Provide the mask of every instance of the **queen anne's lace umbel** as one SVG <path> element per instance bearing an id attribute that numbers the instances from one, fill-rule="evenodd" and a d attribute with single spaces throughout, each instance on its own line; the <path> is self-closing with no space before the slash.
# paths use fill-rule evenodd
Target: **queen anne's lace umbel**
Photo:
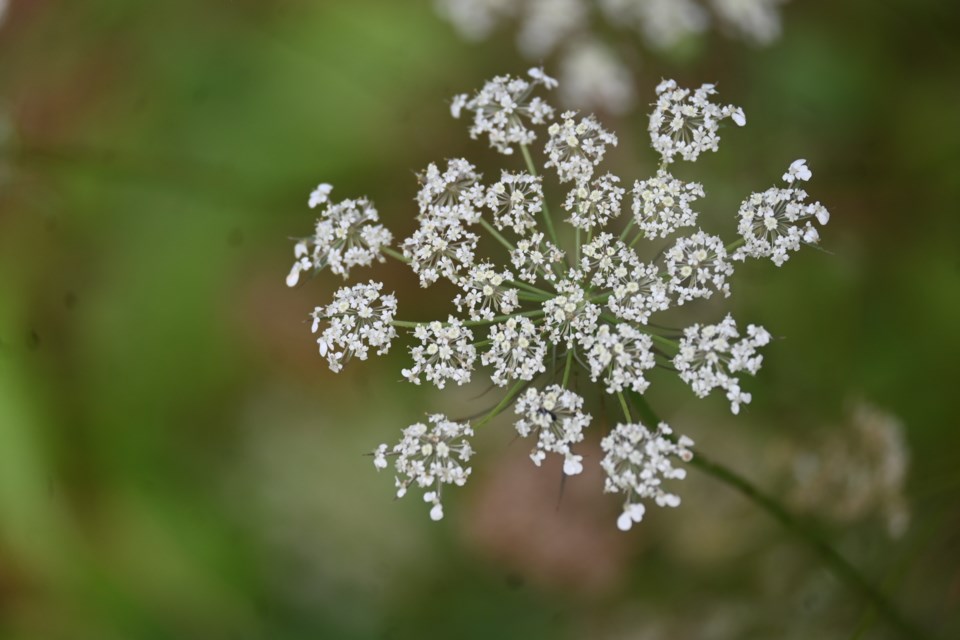
<path id="1" fill-rule="evenodd" d="M 375 450 L 374 465 L 385 469 L 388 456 L 396 456 L 397 485 L 401 496 L 413 482 L 424 488 L 433 519 L 442 518 L 441 486 L 466 482 L 472 430 L 513 407 L 517 433 L 534 441 L 531 458 L 539 467 L 551 453 L 562 458 L 565 475 L 577 475 L 589 461 L 575 451 L 594 425 L 596 391 L 614 395 L 626 421 L 602 439 L 608 491 L 626 494 L 618 525 L 625 530 L 641 519 L 645 501 L 676 507 L 680 499 L 662 488 L 661 481 L 684 477 L 673 459 L 690 460 L 692 442 L 661 424 L 653 433 L 630 416 L 644 402 L 658 375 L 678 374 L 699 398 L 723 389 L 734 414 L 751 401 L 740 375 L 757 373 L 763 360 L 759 352 L 772 338 L 764 328 L 749 324 L 742 336 L 730 315 L 717 324 L 693 322 L 684 328 L 658 315 L 671 309 L 712 314 L 700 301 L 731 294 L 732 258 L 770 257 L 778 266 L 801 245 L 819 240 L 813 223 L 826 224 L 829 214 L 796 186 L 812 177 L 804 160 L 793 162 L 783 178 L 787 186 L 751 196 L 739 210 L 740 238 L 729 243 L 698 228 L 705 192 L 700 184 L 680 181 L 665 170 L 670 162 L 718 149 L 717 125 L 723 118 L 745 124 L 741 108 L 714 104 L 715 89 L 708 85 L 691 92 L 665 80 L 651 123 L 651 144 L 661 155 L 661 169 L 652 177 L 634 181 L 632 216 L 619 216 L 625 191 L 621 177 L 599 169 L 607 147 L 617 141 L 593 116 L 567 113 L 550 125 L 554 110 L 533 92 L 557 84 L 537 68 L 525 79 L 498 76 L 473 96 L 454 99 L 454 115 L 473 112 L 472 136 L 488 135 L 492 145 L 510 157 L 518 146 L 524 159 L 504 167 L 490 184 L 466 158 L 431 164 L 419 177 L 417 228 L 402 245 L 402 253 L 389 247 L 390 234 L 378 224 L 373 206 L 363 198 L 330 205 L 330 185 L 321 185 L 310 197 L 311 206 L 322 207 L 320 224 L 342 229 L 351 246 L 328 241 L 296 244 L 294 272 L 326 269 L 346 277 L 347 269 L 391 256 L 407 264 L 424 288 L 446 279 L 456 311 L 442 320 L 398 320 L 397 299 L 376 282 L 340 288 L 332 302 L 315 310 L 313 329 L 331 369 L 339 372 L 348 360 L 387 352 L 401 330 L 407 339 L 410 362 L 401 372 L 413 384 L 466 385 L 484 374 L 501 398 L 474 424 L 435 416 L 404 431 L 400 444 Z M 546 193 L 535 158 L 563 184 L 559 193 Z M 345 257 L 359 246 L 370 258 Z M 528 146 L 545 134 L 546 140 L 537 149 Z M 495 259 L 507 254 L 510 264 Z"/>

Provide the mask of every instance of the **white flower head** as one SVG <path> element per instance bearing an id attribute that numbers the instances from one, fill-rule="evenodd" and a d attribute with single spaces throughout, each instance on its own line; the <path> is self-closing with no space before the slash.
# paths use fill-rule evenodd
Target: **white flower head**
<path id="1" fill-rule="evenodd" d="M 819 243 L 819 233 L 813 221 L 825 226 L 829 221 L 830 215 L 826 208 L 818 202 L 808 202 L 806 190 L 792 186 L 788 188 L 771 188 L 761 193 L 754 193 L 742 203 L 739 212 L 740 219 L 738 230 L 745 243 L 734 253 L 733 258 L 743 260 L 748 257 L 760 258 L 768 257 L 779 267 L 789 259 L 790 252 L 798 251 L 803 243 L 813 245 Z M 809 180 L 812 175 L 804 160 L 796 160 L 782 178 L 789 184 Z"/>
<path id="2" fill-rule="evenodd" d="M 707 84 L 692 92 L 688 89 L 679 88 L 674 80 L 664 80 L 657 88 L 658 100 L 648 123 L 653 147 L 660 153 L 665 164 L 671 163 L 677 155 L 688 161 L 695 161 L 702 152 L 717 151 L 719 143 L 718 131 L 722 120 L 728 118 L 741 127 L 747 123 L 742 109 L 731 105 L 721 106 L 710 101 L 710 97 L 717 93 L 713 85 Z"/>
<path id="3" fill-rule="evenodd" d="M 509 271 L 498 272 L 491 263 L 485 262 L 471 268 L 465 277 L 460 280 L 458 285 L 463 292 L 454 299 L 454 303 L 460 312 L 467 307 L 470 319 L 474 321 L 491 320 L 497 315 L 511 314 L 519 305 L 517 290 L 507 285 L 514 277 Z"/>
<path id="4" fill-rule="evenodd" d="M 721 323 L 714 325 L 704 325 L 696 324 L 685 329 L 678 353 L 674 358 L 673 363 L 683 381 L 687 383 L 698 397 L 704 398 L 713 390 L 719 388 L 725 390 L 733 413 L 738 415 L 741 404 L 748 404 L 751 400 L 751 393 L 742 392 L 739 379 L 734 374 L 745 372 L 754 375 L 759 371 L 763 358 L 756 350 L 771 341 L 771 335 L 762 327 L 750 324 L 747 328 L 747 335 L 741 339 L 734 319 L 728 314 Z"/>
<path id="5" fill-rule="evenodd" d="M 644 325 L 648 323 L 650 315 L 657 312 L 666 310 L 671 307 L 670 290 L 668 285 L 661 276 L 660 271 L 655 264 L 645 264 L 641 263 L 632 270 L 629 278 L 618 283 L 612 288 L 613 292 L 607 302 L 607 306 L 618 318 Z"/>
<path id="6" fill-rule="evenodd" d="M 640 500 L 651 499 L 660 507 L 677 507 L 680 503 L 679 496 L 665 491 L 661 483 L 666 480 L 686 478 L 686 470 L 681 467 L 674 467 L 672 458 L 676 457 L 686 462 L 692 459 L 693 455 L 689 448 L 695 443 L 684 435 L 675 442 L 671 437 L 672 430 L 663 422 L 654 433 L 639 423 L 617 424 L 615 429 L 601 441 L 601 448 L 606 454 L 600 463 L 606 474 L 605 492 L 625 494 L 623 510 L 617 521 L 618 528 L 623 531 L 629 530 L 633 524 L 641 521 L 646 509 Z"/>
<path id="7" fill-rule="evenodd" d="M 476 357 L 476 348 L 472 345 L 473 333 L 457 318 L 450 316 L 446 324 L 436 321 L 415 327 L 414 335 L 421 343 L 411 348 L 410 353 L 414 362 L 413 367 L 401 370 L 404 377 L 418 386 L 421 382 L 421 376 L 441 389 L 445 387 L 447 379 L 461 385 L 470 381 Z"/>
<path id="8" fill-rule="evenodd" d="M 447 221 L 425 219 L 411 237 L 406 239 L 403 244 L 403 252 L 413 271 L 419 276 L 421 287 L 428 287 L 442 277 L 457 283 L 462 272 L 468 270 L 474 263 L 476 247 L 479 239 L 477 235 L 465 229 L 462 225 Z"/>
<path id="9" fill-rule="evenodd" d="M 432 520 L 437 521 L 443 518 L 441 494 L 444 485 L 464 486 L 472 470 L 467 464 L 474 452 L 468 439 L 475 434 L 469 424 L 450 421 L 442 413 L 428 416 L 430 425 L 418 423 L 404 429 L 399 443 L 390 448 L 383 443 L 373 452 L 375 469 L 381 470 L 389 466 L 388 457 L 393 457 L 396 476 L 397 497 L 403 497 L 411 484 L 427 490 L 424 494 L 424 501 L 431 505 L 430 515 Z"/>
<path id="10" fill-rule="evenodd" d="M 474 112 L 473 123 L 470 129 L 471 138 L 476 139 L 482 135 L 487 135 L 491 146 L 503 154 L 510 155 L 514 152 L 513 145 L 530 145 L 537 137 L 528 124 L 543 125 L 554 117 L 554 109 L 537 96 L 533 96 L 534 89 L 541 85 L 548 89 L 556 87 L 556 81 L 543 73 L 543 69 L 535 68 L 528 72 L 531 80 L 504 75 L 495 77 L 470 99 L 465 93 L 455 97 L 451 105 L 451 114 L 458 119 L 464 110 Z"/>
<path id="11" fill-rule="evenodd" d="M 547 350 L 547 346 L 541 334 L 540 328 L 529 318 L 521 316 L 514 316 L 503 322 L 491 326 L 489 334 L 490 347 L 481 357 L 482 364 L 494 368 L 491 379 L 497 386 L 505 386 L 511 382 L 519 380 L 529 381 L 546 370 L 544 362 Z"/>
<path id="12" fill-rule="evenodd" d="M 360 266 L 369 266 L 375 261 L 384 262 L 382 250 L 393 242 L 393 236 L 379 221 L 378 212 L 367 198 L 348 199 L 336 204 L 330 204 L 327 196 L 330 192 L 330 185 L 323 184 L 311 196 L 311 207 L 327 203 L 316 224 L 314 235 L 295 244 L 295 262 L 287 278 L 287 286 L 294 286 L 299 282 L 300 274 L 306 271 L 319 271 L 327 267 L 335 274 L 347 279 L 352 268 Z"/>
<path id="13" fill-rule="evenodd" d="M 651 337 L 628 324 L 622 323 L 613 326 L 604 323 L 589 341 L 587 359 L 591 373 L 591 378 L 595 383 L 603 374 L 607 393 L 617 393 L 629 389 L 642 394 L 650 386 L 643 373 L 656 365 Z"/>
<path id="14" fill-rule="evenodd" d="M 583 400 L 579 395 L 558 385 L 551 385 L 542 390 L 530 388 L 516 402 L 516 414 L 522 417 L 514 424 L 521 437 L 537 436 L 537 442 L 530 456 L 536 465 L 540 466 L 548 453 L 555 453 L 564 456 L 564 474 L 575 475 L 582 471 L 582 456 L 573 453 L 570 446 L 583 440 L 583 430 L 590 424 L 591 416 L 582 412 Z"/>
<path id="15" fill-rule="evenodd" d="M 571 215 L 568 221 L 574 226 L 584 230 L 589 230 L 600 227 L 605 227 L 611 219 L 619 215 L 625 189 L 618 186 L 620 179 L 609 173 L 591 182 L 582 182 L 569 192 L 564 207 Z"/>
<path id="16" fill-rule="evenodd" d="M 482 175 L 478 173 L 473 165 L 463 158 L 448 160 L 447 169 L 442 173 L 434 162 L 429 164 L 427 170 L 417 176 L 421 186 L 416 198 L 419 208 L 421 218 L 433 218 L 453 223 L 474 224 L 478 221 L 480 214 L 479 207 L 484 203 L 485 189 L 480 182 Z"/>
<path id="17" fill-rule="evenodd" d="M 729 297 L 730 293 L 727 278 L 732 275 L 733 269 L 727 259 L 727 253 L 721 238 L 699 231 L 692 236 L 681 238 L 665 253 L 665 265 L 669 278 L 668 282 L 670 293 L 676 296 L 677 303 L 681 305 L 696 298 L 710 298 L 716 290 Z"/>
<path id="18" fill-rule="evenodd" d="M 381 295 L 382 283 L 372 282 L 341 288 L 334 294 L 334 300 L 325 307 L 317 307 L 313 313 L 312 331 L 316 334 L 322 322 L 328 323 L 317 340 L 320 354 L 327 358 L 331 371 L 340 371 L 343 365 L 354 356 L 361 360 L 366 360 L 371 348 L 376 349 L 378 356 L 387 353 L 397 332 L 392 325 L 397 309 L 397 301 L 393 294 Z"/>
<path id="19" fill-rule="evenodd" d="M 535 215 L 541 211 L 544 201 L 541 178 L 525 172 L 515 173 L 503 171 L 501 179 L 487 190 L 485 204 L 493 211 L 495 228 L 502 230 L 509 227 L 517 234 L 522 236 L 537 226 Z"/>
<path id="20" fill-rule="evenodd" d="M 545 167 L 555 167 L 561 182 L 577 181 L 582 182 L 589 180 L 592 176 L 595 168 L 602 160 L 608 146 L 616 146 L 618 141 L 615 135 L 604 130 L 593 115 L 587 115 L 577 121 L 578 112 L 568 111 L 562 114 L 560 122 L 555 122 L 548 127 L 549 138 L 546 144 L 546 151 L 548 158 Z"/>
<path id="21" fill-rule="evenodd" d="M 610 233 L 602 232 L 581 248 L 581 269 L 585 275 L 589 276 L 591 285 L 598 288 L 615 289 L 621 285 L 632 280 L 632 273 L 640 264 L 635 252 L 618 239 L 614 238 Z"/>
<path id="22" fill-rule="evenodd" d="M 535 233 L 529 237 L 520 239 L 511 253 L 511 261 L 521 278 L 529 283 L 535 283 L 539 277 L 551 282 L 557 279 L 555 267 L 562 263 L 565 256 L 564 252 L 550 242 L 544 239 L 544 233 Z"/>
<path id="23" fill-rule="evenodd" d="M 565 344 L 569 350 L 578 342 L 584 343 L 595 333 L 601 308 L 587 299 L 584 289 L 577 284 L 575 280 L 565 280 L 558 283 L 556 287 L 558 294 L 544 302 L 543 307 L 545 314 L 545 327 L 548 332 L 550 342 L 554 344 Z"/>
<path id="24" fill-rule="evenodd" d="M 697 214 L 691 207 L 691 203 L 705 196 L 702 184 L 683 182 L 661 169 L 656 176 L 645 181 L 636 181 L 633 190 L 633 212 L 635 220 L 647 239 L 665 238 L 681 228 L 695 226 L 697 221 Z"/>

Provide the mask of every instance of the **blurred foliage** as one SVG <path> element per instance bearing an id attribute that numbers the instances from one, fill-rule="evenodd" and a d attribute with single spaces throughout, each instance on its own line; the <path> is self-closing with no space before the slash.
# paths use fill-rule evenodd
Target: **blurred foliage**
<path id="1" fill-rule="evenodd" d="M 425 2 L 389 0 L 166 0 L 13 0 L 0 33 L 0 636 L 25 639 L 198 638 L 771 638 L 850 637 L 867 614 L 795 540 L 710 478 L 691 476 L 683 510 L 655 515 L 628 541 L 593 549 L 618 569 L 604 586 L 588 590 L 565 586 L 523 561 L 556 543 L 575 585 L 582 567 L 599 561 L 561 531 L 522 530 L 496 547 L 470 524 L 486 490 L 481 479 L 449 505 L 450 519 L 436 526 L 414 500 L 392 502 L 392 482 L 360 455 L 433 407 L 454 411 L 484 390 L 468 389 L 454 403 L 398 382 L 401 352 L 333 377 L 317 354 L 304 318 L 337 284 L 327 276 L 292 291 L 283 286 L 293 243 L 312 223 L 305 196 L 320 180 L 334 183 L 340 197 L 369 195 L 398 236 L 411 230 L 416 172 L 431 161 L 470 153 L 492 172 L 491 154 L 448 117 L 447 100 L 493 74 L 523 70 L 507 37 L 482 44 L 462 44 Z M 696 168 L 717 211 L 733 211 L 742 195 L 772 184 L 795 157 L 806 157 L 816 173 L 811 191 L 834 212 L 821 252 L 806 251 L 779 270 L 763 263 L 740 269 L 734 289 L 737 314 L 786 338 L 771 345 L 750 412 L 731 421 L 720 398 L 697 403 L 679 387 L 666 394 L 659 411 L 726 462 L 772 487 L 783 474 L 764 452 L 843 422 L 851 398 L 865 398 L 903 419 L 912 458 L 907 494 L 914 516 L 906 536 L 892 541 L 877 521 L 821 525 L 833 543 L 919 622 L 946 638 L 960 636 L 960 518 L 956 384 L 960 359 L 960 179 L 959 9 L 953 3 L 923 0 L 821 2 L 796 0 L 784 7 L 785 37 L 762 51 L 710 36 L 696 54 L 663 61 L 647 55 L 639 85 L 650 96 L 659 77 L 718 82 L 724 99 L 745 107 L 751 122 Z M 643 176 L 652 168 L 643 115 L 609 123 L 624 142 L 612 159 L 627 175 Z M 520 449 L 504 427 L 483 437 L 478 478 Z M 416 289 L 413 277 L 388 271 L 382 275 L 401 296 Z M 888 637 L 878 622 L 864 637 Z"/>

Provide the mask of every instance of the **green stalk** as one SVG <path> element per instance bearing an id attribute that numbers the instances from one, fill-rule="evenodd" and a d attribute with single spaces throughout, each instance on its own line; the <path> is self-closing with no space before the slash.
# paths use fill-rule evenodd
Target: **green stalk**
<path id="1" fill-rule="evenodd" d="M 506 248 L 509 253 L 515 251 L 515 247 L 486 220 L 481 217 L 479 221 L 480 225 L 492 235 L 500 244 Z"/>
<path id="2" fill-rule="evenodd" d="M 572 368 L 573 356 L 574 352 L 573 349 L 568 349 L 567 353 L 562 382 L 562 387 L 566 388 L 568 383 Z"/>
<path id="3" fill-rule="evenodd" d="M 533 294 L 522 291 L 518 291 L 517 295 L 519 300 L 529 301 L 542 302 L 553 298 L 554 296 L 547 294 Z"/>
<path id="4" fill-rule="evenodd" d="M 712 461 L 696 450 L 689 464 L 734 489 L 763 510 L 782 526 L 805 542 L 820 558 L 831 572 L 850 589 L 859 593 L 888 624 L 909 640 L 927 639 L 932 637 L 904 617 L 887 597 L 868 582 L 863 575 L 816 533 L 792 514 L 774 498 L 764 493 L 742 476 L 718 463 Z M 642 417 L 653 425 L 662 422 L 641 394 L 631 394 L 635 398 Z"/>
<path id="5" fill-rule="evenodd" d="M 508 285 L 518 289 L 523 289 L 531 293 L 551 297 L 555 296 L 555 294 L 536 287 L 527 283 L 516 281 L 507 281 Z"/>
<path id="6" fill-rule="evenodd" d="M 528 383 L 523 381 L 519 381 L 512 387 L 498 405 L 492 409 L 489 413 L 478 421 L 474 426 L 478 428 L 484 425 L 493 419 L 507 408 L 511 403 L 513 399 Z"/>
<path id="7" fill-rule="evenodd" d="M 382 247 L 381 250 L 384 254 L 404 263 L 409 263 L 410 261 L 402 253 L 395 250 L 390 247 Z"/>
<path id="8" fill-rule="evenodd" d="M 632 423 L 632 418 L 625 398 L 622 391 L 617 392 L 620 404 L 625 417 L 628 423 Z"/>
<path id="9" fill-rule="evenodd" d="M 741 237 L 725 246 L 725 249 L 727 253 L 731 252 L 735 249 L 745 244 L 745 239 Z"/>
<path id="10" fill-rule="evenodd" d="M 549 236 L 554 244 L 559 246 L 556 233 L 547 203 L 544 200 L 542 211 Z M 534 162 L 527 146 L 525 145 L 520 145 L 521 150 L 529 172 L 533 177 L 538 175 Z"/>

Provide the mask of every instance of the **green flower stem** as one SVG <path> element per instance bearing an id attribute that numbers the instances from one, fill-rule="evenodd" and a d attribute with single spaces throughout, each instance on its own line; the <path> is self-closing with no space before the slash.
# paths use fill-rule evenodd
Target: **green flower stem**
<path id="1" fill-rule="evenodd" d="M 630 220 L 624 229 L 619 238 L 622 243 L 626 238 L 635 223 L 635 217 L 631 216 Z"/>
<path id="2" fill-rule="evenodd" d="M 725 250 L 729 253 L 746 243 L 745 242 L 745 239 L 741 237 L 725 246 Z"/>
<path id="3" fill-rule="evenodd" d="M 392 326 L 400 328 L 416 328 L 428 324 L 427 322 L 418 322 L 397 320 L 393 320 L 391 323 Z"/>
<path id="4" fill-rule="evenodd" d="M 562 382 L 562 387 L 566 388 L 568 383 L 572 368 L 573 358 L 574 353 L 573 349 L 568 349 L 566 356 L 566 360 L 565 364 L 563 377 Z"/>
<path id="5" fill-rule="evenodd" d="M 550 299 L 555 296 L 548 294 L 533 294 L 522 291 L 518 291 L 518 297 L 520 300 L 542 302 Z"/>
<path id="6" fill-rule="evenodd" d="M 581 241 L 581 231 L 578 226 L 575 231 L 575 265 L 578 266 L 580 265 Z"/>
<path id="7" fill-rule="evenodd" d="M 863 575 L 816 533 L 792 514 L 774 498 L 764 493 L 742 476 L 718 463 L 712 461 L 698 451 L 694 451 L 694 455 L 689 464 L 736 490 L 766 512 L 786 529 L 800 538 L 816 553 L 836 578 L 861 595 L 888 624 L 909 640 L 927 639 L 931 636 L 906 619 L 886 597 L 866 580 Z M 642 395 L 632 394 L 642 418 L 649 421 L 652 426 L 662 422 Z"/>
<path id="8" fill-rule="evenodd" d="M 623 412 L 626 419 L 628 423 L 632 423 L 631 413 L 628 406 L 625 398 L 622 391 L 618 391 L 617 395 Z"/>
<path id="9" fill-rule="evenodd" d="M 395 250 L 390 247 L 382 247 L 381 250 L 384 254 L 404 263 L 410 263 L 409 259 L 405 257 L 402 253 Z"/>
<path id="10" fill-rule="evenodd" d="M 487 220 L 482 217 L 479 220 L 480 225 L 486 230 L 503 246 L 507 249 L 507 251 L 512 253 L 515 249 L 514 245 L 504 238 L 504 236 L 497 231 Z"/>
<path id="11" fill-rule="evenodd" d="M 478 421 L 474 426 L 478 428 L 484 425 L 492 420 L 509 406 L 514 398 L 528 383 L 523 381 L 519 381 L 512 387 L 498 405 L 492 409 L 489 413 Z"/>
<path id="12" fill-rule="evenodd" d="M 507 281 L 508 285 L 518 289 L 523 289 L 531 293 L 552 297 L 556 294 L 554 294 L 526 283 L 518 281 Z"/>
<path id="13" fill-rule="evenodd" d="M 544 200 L 542 211 L 549 236 L 551 240 L 555 245 L 559 246 L 556 233 L 547 203 Z M 533 177 L 538 175 L 534 162 L 527 146 L 525 145 L 520 145 L 521 150 L 529 172 Z"/>

